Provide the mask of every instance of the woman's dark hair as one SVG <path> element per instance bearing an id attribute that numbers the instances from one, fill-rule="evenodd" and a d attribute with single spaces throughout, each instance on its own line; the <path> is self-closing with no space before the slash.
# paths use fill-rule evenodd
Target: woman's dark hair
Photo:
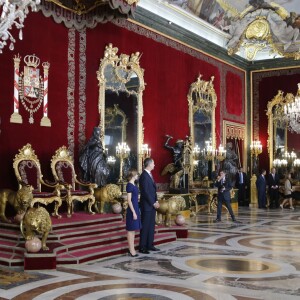
<path id="1" fill-rule="evenodd" d="M 134 176 L 138 174 L 138 171 L 135 169 L 130 169 L 128 172 L 127 176 L 127 180 L 130 181 Z"/>

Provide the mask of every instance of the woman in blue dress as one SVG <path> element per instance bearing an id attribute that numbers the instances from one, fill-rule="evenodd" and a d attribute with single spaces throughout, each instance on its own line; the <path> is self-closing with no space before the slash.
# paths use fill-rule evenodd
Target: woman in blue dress
<path id="1" fill-rule="evenodd" d="M 136 251 L 134 246 L 135 232 L 136 231 L 141 229 L 141 220 L 139 207 L 138 200 L 138 192 L 139 194 L 138 188 L 135 184 L 135 182 L 138 178 L 138 173 L 136 169 L 131 169 L 128 173 L 128 183 L 126 187 L 128 206 L 126 214 L 126 221 L 127 239 L 129 248 L 128 253 L 131 257 L 137 257 L 138 255 Z"/>

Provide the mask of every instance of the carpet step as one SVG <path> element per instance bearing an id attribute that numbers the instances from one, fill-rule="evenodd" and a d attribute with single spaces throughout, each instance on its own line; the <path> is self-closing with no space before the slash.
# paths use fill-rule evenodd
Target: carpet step
<path id="1" fill-rule="evenodd" d="M 125 228 L 125 226 L 124 222 L 122 222 L 118 221 L 114 223 L 98 224 L 89 226 L 85 226 L 81 228 L 64 229 L 56 230 L 58 229 L 52 230 L 53 234 L 52 238 L 56 237 L 59 241 L 62 241 L 66 239 L 75 238 L 85 237 L 89 236 L 91 237 L 95 235 L 104 234 L 111 232 L 115 232 L 121 230 Z"/>
<path id="2" fill-rule="evenodd" d="M 1 250 L 0 259 L 0 265 L 3 266 L 12 267 L 23 266 L 24 260 L 24 250 L 22 254 L 14 253 L 10 253 L 2 251 Z"/>
<path id="3" fill-rule="evenodd" d="M 67 218 L 66 214 L 62 214 L 62 218 L 58 219 L 59 218 L 51 218 L 52 222 L 52 226 L 53 230 L 62 229 L 67 228 L 68 229 L 76 227 L 78 228 L 82 228 L 86 226 L 89 226 L 97 224 L 113 223 L 118 221 L 122 221 L 122 216 L 119 214 L 99 214 L 89 215 L 88 213 L 82 212 L 77 212 L 73 214 L 71 218 Z"/>
<path id="4" fill-rule="evenodd" d="M 82 249 L 88 247 L 95 246 L 104 245 L 125 240 L 126 240 L 126 231 L 124 230 L 119 230 L 119 231 L 103 234 L 88 236 L 83 237 L 74 239 L 75 238 L 67 239 L 66 239 L 60 242 L 65 246 L 63 246 L 58 248 L 58 251 L 61 251 L 63 249 L 73 250 L 78 249 Z"/>
<path id="5" fill-rule="evenodd" d="M 125 240 L 121 242 L 111 243 L 107 245 L 96 247 L 88 247 L 84 249 L 70 251 L 57 255 L 57 264 L 79 264 L 100 259 L 106 257 L 108 257 L 122 254 L 127 252 L 128 246 L 126 238 Z M 155 245 L 157 245 L 171 242 L 176 241 L 176 233 L 164 233 L 162 234 L 155 234 Z M 136 239 L 136 246 L 138 246 L 138 239 Z"/>

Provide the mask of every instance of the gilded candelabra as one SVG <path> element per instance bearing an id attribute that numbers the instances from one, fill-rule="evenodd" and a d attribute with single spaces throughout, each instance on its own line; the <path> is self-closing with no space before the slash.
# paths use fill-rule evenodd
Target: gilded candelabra
<path id="1" fill-rule="evenodd" d="M 226 157 L 226 150 L 222 145 L 221 143 L 218 148 L 219 149 L 215 151 L 215 156 L 217 168 L 217 173 L 219 173 L 220 169 L 220 164 Z"/>
<path id="2" fill-rule="evenodd" d="M 220 162 L 224 160 L 226 157 L 226 151 L 222 145 L 223 144 L 220 144 L 217 151 L 216 152 L 215 158 Z"/>
<path id="3" fill-rule="evenodd" d="M 250 148 L 251 155 L 253 156 L 253 164 L 252 173 L 256 174 L 257 172 L 258 174 L 258 157 L 262 152 L 262 146 L 260 141 L 259 141 L 256 140 L 251 143 Z"/>
<path id="4" fill-rule="evenodd" d="M 124 142 L 120 143 L 119 142 L 117 146 L 116 147 L 116 155 L 120 160 L 120 166 L 119 181 L 117 182 L 122 183 L 123 181 L 123 165 L 124 159 L 125 159 L 129 156 L 130 150 L 130 149 L 126 143 Z"/>
<path id="5" fill-rule="evenodd" d="M 143 162 L 145 160 L 143 159 L 147 159 L 146 158 L 151 156 L 151 150 L 148 145 L 149 144 L 142 144 L 141 150 L 140 152 L 140 156 L 142 159 Z"/>
<path id="6" fill-rule="evenodd" d="M 199 144 L 195 144 L 195 145 L 192 151 L 193 163 L 193 177 L 195 178 L 199 178 L 198 162 L 199 162 L 201 155 L 201 150 L 199 146 L 197 145 Z"/>
<path id="7" fill-rule="evenodd" d="M 252 142 L 250 146 L 250 151 L 253 158 L 252 175 L 250 182 L 251 196 L 251 200 L 250 207 L 257 207 L 258 203 L 257 193 L 256 182 L 257 178 L 256 174 L 258 173 L 258 157 L 262 152 L 262 146 L 260 141 L 255 140 L 255 141 Z"/>

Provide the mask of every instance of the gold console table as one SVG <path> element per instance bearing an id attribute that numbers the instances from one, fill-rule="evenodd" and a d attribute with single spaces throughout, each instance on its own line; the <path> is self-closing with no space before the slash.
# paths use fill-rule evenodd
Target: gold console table
<path id="1" fill-rule="evenodd" d="M 218 203 L 217 196 L 218 192 L 217 188 L 197 188 L 195 189 L 190 189 L 189 191 L 193 198 L 194 198 L 193 202 L 195 202 L 195 212 L 196 214 L 200 211 L 206 208 L 207 208 L 207 212 L 209 215 L 216 211 L 217 209 L 217 201 Z M 197 196 L 200 195 L 208 196 L 207 204 L 203 205 L 199 205 L 197 202 Z M 231 199 L 235 199 L 237 189 L 232 189 L 231 192 Z M 223 204 L 223 209 L 224 207 L 226 211 L 228 214 L 228 210 L 227 207 Z M 236 205 L 232 205 L 233 207 Z"/>

